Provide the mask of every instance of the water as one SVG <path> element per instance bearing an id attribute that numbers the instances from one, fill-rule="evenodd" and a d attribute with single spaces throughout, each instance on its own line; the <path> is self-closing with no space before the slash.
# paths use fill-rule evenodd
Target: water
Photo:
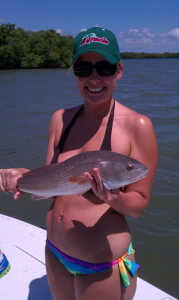
<path id="1" fill-rule="evenodd" d="M 115 98 L 132 109 L 149 116 L 153 121 L 159 145 L 159 162 L 151 197 L 151 202 L 144 215 L 138 219 L 128 219 L 133 236 L 133 241 L 136 251 L 136 258 L 140 265 L 139 276 L 169 293 L 179 299 L 178 269 L 179 265 L 179 190 L 178 186 L 179 158 L 179 68 L 179 59 L 144 59 L 142 60 L 124 60 L 124 74 L 115 91 Z M 67 70 L 26 70 L 0 71 L 0 168 L 17 167 L 26 167 L 31 169 L 43 165 L 46 153 L 49 121 L 52 113 L 59 108 L 75 106 L 83 102 L 76 90 L 73 76 Z M 28 195 L 16 201 L 12 200 L 12 195 L 0 193 L 0 213 L 20 219 L 41 227 L 45 227 L 45 216 L 50 204 L 48 200 L 32 202 Z"/>

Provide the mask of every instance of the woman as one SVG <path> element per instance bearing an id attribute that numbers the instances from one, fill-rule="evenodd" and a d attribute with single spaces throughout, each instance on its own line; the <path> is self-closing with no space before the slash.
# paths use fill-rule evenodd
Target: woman
<path id="1" fill-rule="evenodd" d="M 120 153 L 130 156 L 140 161 L 148 167 L 149 171 L 147 177 L 120 190 L 107 190 L 102 183 L 98 169 L 94 169 L 84 174 L 86 178 L 91 183 L 92 189 L 82 195 L 59 196 L 54 199 L 52 206 L 47 215 L 46 222 L 47 230 L 46 265 L 49 285 L 54 299 L 63 300 L 105 300 L 118 299 L 129 300 L 134 297 L 136 286 L 136 273 L 138 266 L 134 261 L 134 251 L 132 247 L 130 231 L 124 216 L 136 218 L 142 215 L 149 202 L 150 191 L 155 172 L 157 161 L 157 143 L 151 122 L 148 118 L 133 111 L 113 99 L 113 92 L 117 82 L 122 76 L 123 67 L 120 61 L 120 54 L 116 38 L 112 32 L 98 27 L 94 27 L 82 32 L 74 39 L 73 50 L 73 66 L 77 87 L 84 101 L 84 105 L 66 110 L 62 109 L 55 112 L 51 120 L 46 164 L 63 161 L 81 152 L 103 149 Z M 18 198 L 21 193 L 15 189 L 17 180 L 28 169 L 10 169 L 1 171 L 1 190 L 14 192 L 14 198 Z"/>

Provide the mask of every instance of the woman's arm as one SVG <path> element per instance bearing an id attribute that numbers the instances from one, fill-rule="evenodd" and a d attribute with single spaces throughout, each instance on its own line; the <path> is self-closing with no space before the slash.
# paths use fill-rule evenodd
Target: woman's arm
<path id="1" fill-rule="evenodd" d="M 4 192 L 10 192 L 14 193 L 13 197 L 15 200 L 20 197 L 23 193 L 17 190 L 17 181 L 22 175 L 31 170 L 24 168 L 12 168 L 10 169 L 0 169 L 0 190 Z"/>
<path id="2" fill-rule="evenodd" d="M 17 189 L 17 180 L 21 177 L 22 177 L 24 173 L 25 173 L 31 170 L 24 168 L 10 168 L 8 169 L 0 169 L 0 191 L 6 192 L 10 192 L 14 193 L 13 198 L 16 199 L 24 193 L 19 191 Z M 59 121 L 62 119 L 62 110 L 58 110 L 60 111 L 55 112 L 52 117 L 49 130 L 49 138 L 47 154 L 46 160 L 46 164 L 50 164 L 50 162 L 52 158 L 54 153 L 55 145 L 58 141 L 55 141 L 58 139 L 57 128 L 57 124 L 58 126 L 58 131 L 59 133 L 60 124 L 62 124 L 63 123 Z"/>
<path id="3" fill-rule="evenodd" d="M 52 159 L 54 155 L 54 153 L 60 139 L 63 124 L 62 121 L 63 110 L 58 110 L 53 114 L 50 122 L 48 138 L 48 145 L 46 157 L 45 164 L 48 165 L 50 164 Z"/>

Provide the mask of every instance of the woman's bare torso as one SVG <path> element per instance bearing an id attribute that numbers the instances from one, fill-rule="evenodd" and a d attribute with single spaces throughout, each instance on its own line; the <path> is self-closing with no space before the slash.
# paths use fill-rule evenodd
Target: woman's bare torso
<path id="1" fill-rule="evenodd" d="M 92 191 L 90 191 L 82 195 L 59 196 L 54 201 L 47 215 L 46 221 L 47 233 L 49 240 L 58 248 L 66 254 L 81 260 L 97 263 L 114 260 L 123 255 L 127 251 L 131 238 L 130 232 L 124 216 L 116 212 L 106 203 L 97 198 Z M 58 158 L 58 163 L 82 151 L 99 150 L 104 136 L 107 120 L 104 118 L 102 123 L 97 125 L 98 130 L 92 129 L 87 129 L 87 121 L 80 116 L 69 134 L 64 146 L 63 151 Z M 111 141 L 111 150 L 117 152 L 130 156 L 130 134 L 126 134 L 128 127 L 126 124 L 128 117 L 131 113 L 130 109 L 126 111 L 126 115 L 121 117 L 118 113 L 120 106 L 118 103 L 115 112 Z M 86 134 L 86 141 L 82 139 Z M 126 110 L 121 106 L 124 111 Z"/>

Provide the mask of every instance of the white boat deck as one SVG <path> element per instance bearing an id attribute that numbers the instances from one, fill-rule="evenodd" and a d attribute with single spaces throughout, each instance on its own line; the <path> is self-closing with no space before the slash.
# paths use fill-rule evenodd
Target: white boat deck
<path id="1" fill-rule="evenodd" d="M 4 277 L 0 278 L 0 300 L 53 300 L 48 287 L 45 265 L 45 257 L 44 252 L 46 236 L 46 231 L 40 228 L 16 219 L 9 217 L 0 214 L 0 247 L 2 251 L 7 257 L 10 263 L 11 267 L 10 271 Z M 133 300 L 177 300 L 177 299 L 139 278 L 138 283 L 137 291 Z"/>

